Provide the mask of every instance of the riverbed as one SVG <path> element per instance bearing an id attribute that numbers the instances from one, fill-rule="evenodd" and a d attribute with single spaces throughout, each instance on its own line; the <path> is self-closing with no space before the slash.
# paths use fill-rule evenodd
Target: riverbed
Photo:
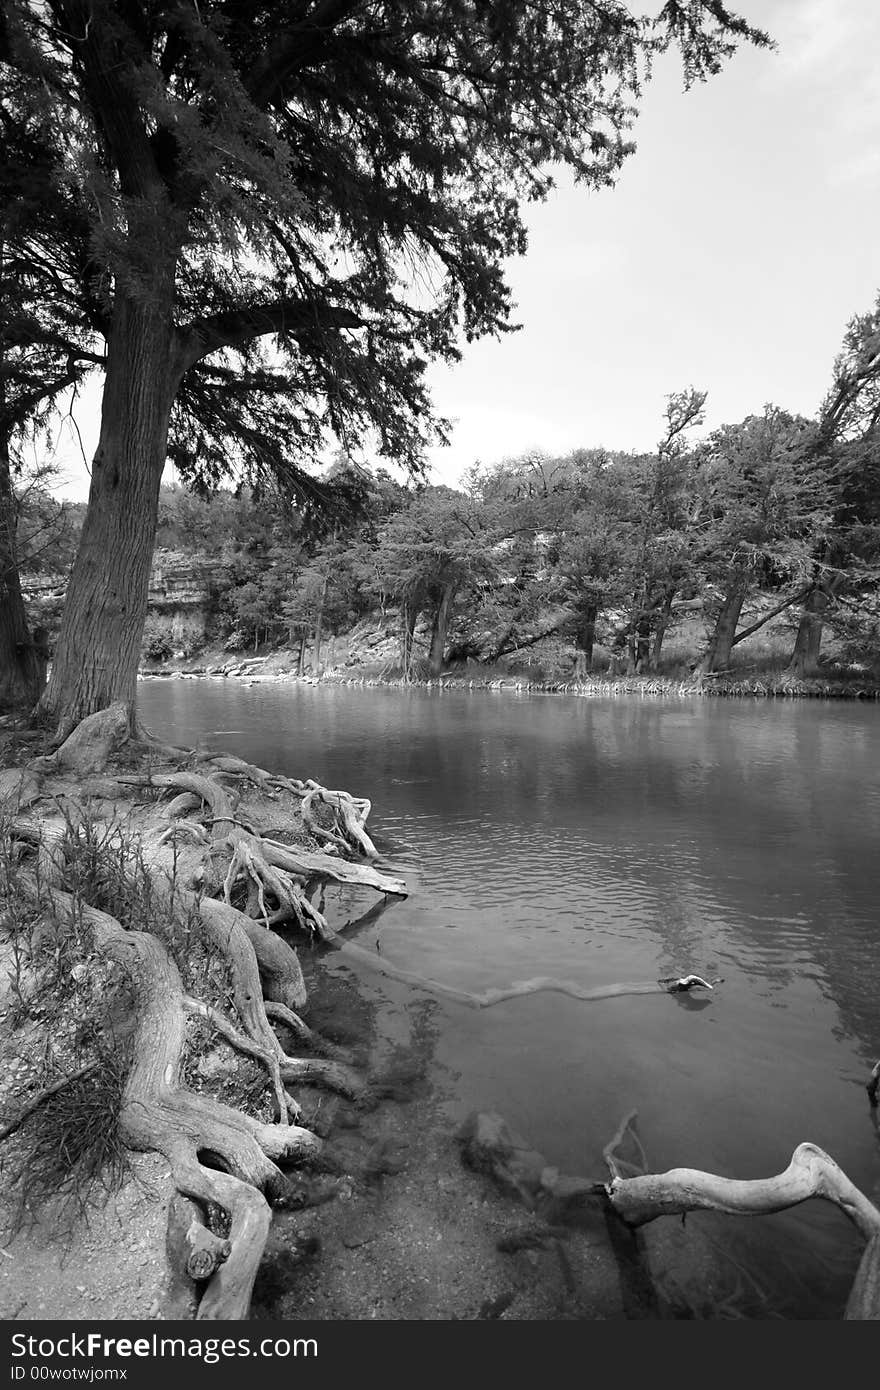
<path id="1" fill-rule="evenodd" d="M 745 1178 L 779 1173 L 803 1139 L 822 1145 L 875 1201 L 880 1193 L 880 1144 L 863 1088 L 880 1049 L 880 708 L 839 703 L 567 698 L 524 694 L 199 681 L 142 682 L 141 717 L 157 733 L 179 744 L 223 748 L 263 766 L 372 798 L 371 826 L 386 859 L 405 875 L 411 895 L 358 925 L 374 899 L 347 896 L 328 903 L 334 925 L 348 927 L 358 942 L 404 968 L 473 992 L 544 974 L 591 986 L 692 972 L 724 982 L 702 996 L 654 994 L 585 1002 L 541 993 L 477 1012 L 443 1001 L 433 1006 L 436 1077 L 452 1124 L 474 1107 L 498 1110 L 561 1170 L 603 1177 L 601 1150 L 625 1112 L 635 1107 L 651 1170 L 689 1165 Z M 793 1212 L 757 1219 L 703 1217 L 741 1286 L 746 1315 L 839 1316 L 859 1254 L 841 1213 L 813 1201 Z M 363 970 L 363 988 L 399 1012 L 430 997 Z"/>

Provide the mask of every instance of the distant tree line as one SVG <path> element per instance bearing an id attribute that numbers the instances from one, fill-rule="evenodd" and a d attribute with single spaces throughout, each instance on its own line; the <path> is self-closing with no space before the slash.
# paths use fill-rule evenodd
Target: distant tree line
<path id="1" fill-rule="evenodd" d="M 878 655 L 880 611 L 880 298 L 874 310 L 849 324 L 819 416 L 811 421 L 771 405 L 735 424 L 704 431 L 705 393 L 692 388 L 670 395 L 657 448 L 646 454 L 583 448 L 558 458 L 536 451 L 469 471 L 458 489 L 395 481 L 385 470 L 368 474 L 340 452 L 320 483 L 332 501 L 316 513 L 273 488 L 161 489 L 156 545 L 210 562 L 212 633 L 234 646 L 310 645 L 317 664 L 325 637 L 347 630 L 366 613 L 393 614 L 398 625 L 400 672 L 436 676 L 451 662 L 469 659 L 494 663 L 557 635 L 573 648 L 575 677 L 593 669 L 595 644 L 601 639 L 614 671 L 657 671 L 666 640 L 685 615 L 700 614 L 706 633 L 693 665 L 705 674 L 728 670 L 737 644 L 786 611 L 793 629 L 788 668 L 799 677 L 819 672 L 823 635 L 832 630 L 845 650 L 871 661 Z M 61 508 L 34 484 L 20 493 L 21 552 L 24 569 L 70 566 L 79 509 Z M 170 639 L 148 621 L 144 649 L 154 658 L 171 655 Z"/>

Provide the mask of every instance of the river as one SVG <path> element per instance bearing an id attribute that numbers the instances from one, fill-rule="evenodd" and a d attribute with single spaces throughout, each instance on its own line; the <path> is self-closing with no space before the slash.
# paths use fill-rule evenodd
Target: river
<path id="1" fill-rule="evenodd" d="M 880 1194 L 880 1141 L 863 1089 L 880 1048 L 880 709 L 873 705 L 812 701 L 594 699 L 502 693 L 164 680 L 141 683 L 141 715 L 154 732 L 182 744 L 207 743 L 288 775 L 315 778 L 373 800 L 370 826 L 412 889 L 357 937 L 400 966 L 471 991 L 548 974 L 589 986 L 692 972 L 724 982 L 708 997 L 652 995 L 585 1002 L 545 993 L 475 1012 L 445 1001 L 434 1008 L 437 1066 L 453 1122 L 474 1107 L 498 1110 L 563 1171 L 603 1176 L 601 1151 L 625 1112 L 635 1107 L 651 1170 L 693 1166 L 745 1178 L 779 1173 L 803 1139 L 822 1145 L 875 1202 Z M 841 1213 L 813 1201 L 791 1213 L 752 1219 L 697 1217 L 712 1224 L 749 1316 L 839 1317 L 860 1249 Z M 427 996 L 363 972 L 364 986 L 404 1010 Z M 334 906 L 336 926 L 370 905 L 341 899 Z"/>

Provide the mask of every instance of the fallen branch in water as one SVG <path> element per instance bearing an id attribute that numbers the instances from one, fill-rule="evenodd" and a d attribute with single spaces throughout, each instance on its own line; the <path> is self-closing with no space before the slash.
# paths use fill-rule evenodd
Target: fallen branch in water
<path id="1" fill-rule="evenodd" d="M 880 1211 L 854 1184 L 826 1152 L 811 1142 L 797 1146 L 787 1169 L 773 1178 L 746 1180 L 732 1179 L 698 1170 L 678 1168 L 659 1175 L 641 1171 L 625 1177 L 618 1152 L 627 1134 L 637 1142 L 643 1160 L 645 1155 L 634 1129 L 635 1111 L 628 1113 L 602 1154 L 612 1176 L 604 1191 L 613 1210 L 629 1228 L 638 1228 L 663 1216 L 682 1215 L 695 1210 L 709 1210 L 728 1214 L 750 1216 L 783 1211 L 817 1197 L 838 1205 L 867 1242 L 845 1311 L 846 1320 L 880 1320 Z"/>
<path id="2" fill-rule="evenodd" d="M 471 1008 L 484 1009 L 509 1000 L 545 992 L 559 993 L 578 1000 L 591 1002 L 623 996 L 686 992 L 694 988 L 713 989 L 723 981 L 719 978 L 709 982 L 693 974 L 650 981 L 623 982 L 588 988 L 552 977 L 536 977 L 507 986 L 493 987 L 477 993 L 446 984 L 395 965 L 382 956 L 343 939 L 337 935 L 332 943 L 335 950 L 381 974 Z"/>
<path id="3" fill-rule="evenodd" d="M 814 1197 L 821 1197 L 840 1207 L 866 1240 L 880 1233 L 880 1211 L 859 1191 L 827 1153 L 812 1143 L 802 1143 L 795 1150 L 788 1168 L 782 1173 L 767 1179 L 739 1180 L 687 1168 L 674 1169 L 662 1174 L 645 1174 L 626 1178 L 618 1176 L 612 1163 L 612 1177 L 607 1186 L 608 1199 L 615 1211 L 629 1226 L 641 1226 L 662 1216 L 683 1214 L 696 1210 L 711 1210 L 736 1215 L 755 1215 L 782 1211 Z"/>

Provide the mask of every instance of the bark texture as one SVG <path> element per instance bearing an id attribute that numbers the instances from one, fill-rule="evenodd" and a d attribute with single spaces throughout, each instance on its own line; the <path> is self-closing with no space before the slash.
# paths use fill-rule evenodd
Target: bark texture
<path id="1" fill-rule="evenodd" d="M 170 280 L 155 286 L 155 301 L 118 298 L 110 333 L 99 442 L 93 463 L 87 515 L 71 576 L 49 683 L 40 702 L 40 715 L 55 726 L 55 741 L 61 743 L 81 719 L 119 701 L 129 707 L 134 730 L 136 680 L 156 526 L 160 482 L 165 463 L 169 418 L 179 375 L 175 365 Z"/>
<path id="2" fill-rule="evenodd" d="M 16 509 L 12 486 L 8 441 L 5 433 L 0 433 L 0 711 L 33 706 L 39 698 L 45 683 L 48 651 L 41 633 L 30 634 L 21 586 L 16 536 L 17 522 Z"/>
<path id="3" fill-rule="evenodd" d="M 443 589 L 434 615 L 429 653 L 429 675 L 434 679 L 442 673 L 448 631 L 454 596 L 454 585 L 448 583 Z"/>
<path id="4" fill-rule="evenodd" d="M 698 668 L 701 673 L 708 674 L 727 669 L 735 642 L 736 630 L 745 596 L 745 586 L 741 581 L 735 581 L 724 596 L 706 652 Z"/>
<path id="5" fill-rule="evenodd" d="M 790 674 L 799 679 L 816 675 L 820 670 L 821 643 L 827 614 L 841 581 L 839 576 L 832 575 L 821 580 L 805 599 L 789 667 Z"/>

